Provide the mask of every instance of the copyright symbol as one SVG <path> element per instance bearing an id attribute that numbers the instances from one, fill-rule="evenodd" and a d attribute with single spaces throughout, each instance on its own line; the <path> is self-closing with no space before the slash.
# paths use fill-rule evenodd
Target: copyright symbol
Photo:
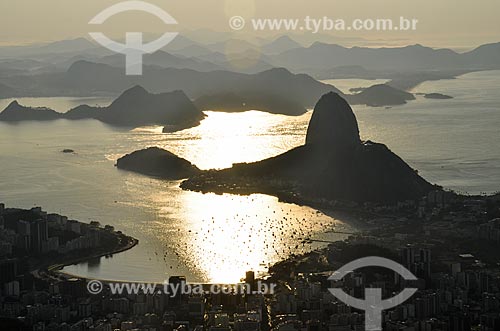
<path id="1" fill-rule="evenodd" d="M 239 16 L 234 16 L 229 19 L 229 25 L 231 29 L 236 30 L 241 30 L 244 28 L 245 24 L 245 20 L 243 17 Z"/>
<path id="2" fill-rule="evenodd" d="M 100 281 L 96 280 L 92 280 L 87 283 L 87 289 L 89 293 L 95 295 L 101 293 L 103 289 L 103 285 Z"/>

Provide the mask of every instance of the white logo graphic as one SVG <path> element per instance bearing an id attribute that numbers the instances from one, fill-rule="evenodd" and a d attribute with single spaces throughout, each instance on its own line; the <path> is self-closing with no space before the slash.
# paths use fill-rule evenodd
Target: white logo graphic
<path id="1" fill-rule="evenodd" d="M 382 290 L 379 288 L 365 288 L 365 300 L 352 297 L 339 288 L 330 288 L 329 291 L 338 299 L 348 305 L 365 311 L 365 330 L 382 330 L 382 311 L 396 306 L 401 304 L 412 296 L 418 290 L 415 288 L 406 288 L 397 295 L 388 299 L 382 300 Z M 392 270 L 399 274 L 406 280 L 417 280 L 416 276 L 403 266 L 391 260 L 379 257 L 366 257 L 351 262 L 345 265 L 330 276 L 328 280 L 341 280 L 347 274 L 357 269 L 364 267 L 373 266 L 384 267 Z"/>
<path id="2" fill-rule="evenodd" d="M 87 283 L 87 289 L 90 294 L 96 295 L 102 292 L 103 288 L 103 284 L 98 280 L 92 280 Z"/>
<path id="3" fill-rule="evenodd" d="M 229 23 L 230 28 L 234 30 L 242 30 L 245 26 L 245 20 L 243 17 L 239 16 L 234 16 L 230 18 Z"/>
<path id="4" fill-rule="evenodd" d="M 98 43 L 102 46 L 117 53 L 126 55 L 126 75 L 142 75 L 143 54 L 152 53 L 162 48 L 172 41 L 178 34 L 177 32 L 166 32 L 158 39 L 143 45 L 143 34 L 140 32 L 126 32 L 125 44 L 121 44 L 110 39 L 100 32 L 89 32 L 90 36 Z M 97 25 L 103 24 L 106 20 L 115 15 L 123 12 L 132 11 L 141 11 L 149 13 L 158 17 L 166 24 L 177 24 L 177 22 L 172 16 L 162 9 L 155 5 L 142 1 L 125 1 L 111 6 L 101 12 L 92 19 L 88 24 Z"/>

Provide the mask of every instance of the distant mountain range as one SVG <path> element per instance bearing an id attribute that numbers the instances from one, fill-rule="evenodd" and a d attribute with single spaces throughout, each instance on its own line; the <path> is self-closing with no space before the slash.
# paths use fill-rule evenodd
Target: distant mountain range
<path id="1" fill-rule="evenodd" d="M 160 93 L 181 90 L 203 109 L 211 108 L 228 111 L 240 111 L 255 108 L 275 113 L 298 114 L 313 106 L 318 97 L 332 90 L 342 96 L 352 104 L 366 104 L 372 106 L 380 106 L 404 104 L 415 97 L 403 91 L 411 88 L 426 80 L 451 78 L 469 71 L 493 69 L 500 69 L 500 43 L 484 45 L 465 53 L 460 53 L 447 49 L 434 49 L 420 45 L 392 48 L 347 47 L 317 42 L 306 48 L 288 37 L 283 37 L 257 45 L 244 41 L 230 39 L 225 41 L 204 45 L 181 36 L 165 48 L 172 47 L 172 52 L 160 51 L 144 56 L 144 74 L 138 77 L 125 75 L 123 55 L 111 53 L 83 38 L 35 46 L 0 47 L 0 98 L 13 97 L 115 95 L 136 85 L 140 85 L 154 93 Z M 336 75 L 341 77 L 392 78 L 391 82 L 385 85 L 378 85 L 354 95 L 345 94 L 331 85 L 319 82 L 311 76 L 326 78 Z M 184 51 L 188 48 L 198 53 L 198 57 L 186 57 Z M 302 71 L 310 74 L 294 74 Z M 8 56 L 20 56 L 13 59 Z"/>
<path id="2" fill-rule="evenodd" d="M 9 77 L 7 86 L 31 96 L 90 95 L 106 93 L 111 94 L 116 94 L 133 86 L 140 85 L 154 93 L 159 93 L 177 90 L 182 90 L 193 100 L 203 96 L 227 93 L 234 93 L 238 95 L 254 95 L 258 94 L 271 95 L 298 104 L 304 108 L 312 106 L 319 96 L 329 91 L 339 91 L 333 86 L 319 82 L 307 75 L 301 74 L 293 74 L 285 69 L 279 68 L 273 69 L 256 74 L 246 74 L 222 71 L 201 72 L 189 69 L 178 69 L 174 68 L 162 69 L 154 67 L 145 67 L 143 76 L 126 76 L 123 70 L 108 65 L 79 61 L 72 65 L 66 72 L 62 73 Z"/>
<path id="3" fill-rule="evenodd" d="M 353 47 L 349 48 L 334 44 L 316 42 L 306 48 L 285 35 L 260 47 L 241 41 L 227 41 L 219 44 L 202 46 L 198 44 L 174 51 L 174 54 L 214 64 L 227 70 L 250 72 L 262 71 L 271 67 L 284 67 L 295 73 L 304 73 L 323 78 L 335 78 L 335 75 L 341 67 L 348 76 L 358 75 L 360 70 L 371 71 L 380 76 L 380 71 L 385 71 L 391 74 L 408 72 L 464 70 L 470 71 L 494 69 L 500 69 L 500 43 L 486 44 L 466 53 L 458 53 L 450 49 L 435 49 L 417 44 L 403 47 L 383 48 Z M 245 68 L 245 66 L 231 65 L 246 58 L 257 62 L 251 67 Z M 167 62 L 161 66 L 165 67 Z"/>
<path id="4" fill-rule="evenodd" d="M 218 70 L 230 70 L 239 72 L 252 73 L 272 68 L 272 66 L 261 59 L 260 47 L 241 40 L 229 40 L 205 45 L 198 43 L 181 35 L 178 36 L 162 50 L 144 56 L 144 64 L 167 68 L 188 68 L 201 71 Z M 115 53 L 85 38 L 58 41 L 52 43 L 21 46 L 0 46 L 0 74 L 2 74 L 1 62 L 22 59 L 30 59 L 38 61 L 41 67 L 45 66 L 53 70 L 66 69 L 73 63 L 79 60 L 84 60 L 124 67 L 124 55 Z M 255 52 L 258 56 L 253 56 L 247 61 L 249 51 Z M 272 41 L 267 48 L 271 53 L 275 47 Z M 287 49 L 283 41 L 276 46 Z"/>
<path id="5" fill-rule="evenodd" d="M 187 58 L 178 56 L 162 51 L 158 51 L 152 54 L 144 55 L 142 63 L 136 63 L 132 65 L 139 67 L 143 65 L 150 66 L 155 66 L 165 68 L 190 69 L 198 71 L 211 71 L 224 69 L 224 67 L 205 61 L 192 58 Z M 125 57 L 121 54 L 113 54 L 115 55 L 110 55 L 97 60 L 98 63 L 106 64 L 115 67 L 121 68 L 121 69 L 125 68 Z"/>
<path id="6" fill-rule="evenodd" d="M 0 58 L 13 58 L 17 57 L 32 58 L 40 57 L 44 55 L 51 54 L 73 53 L 88 52 L 102 48 L 85 38 L 77 38 L 75 39 L 63 40 L 50 43 L 15 46 L 4 46 L 0 47 Z"/>
<path id="7" fill-rule="evenodd" d="M 9 86 L 0 83 L 0 98 L 5 98 L 14 97 L 18 95 L 16 90 Z"/>
<path id="8" fill-rule="evenodd" d="M 266 54 L 271 55 L 278 54 L 294 49 L 300 48 L 303 46 L 297 42 L 289 37 L 285 35 L 278 38 L 270 43 L 263 45 L 261 49 Z"/>
<path id="9" fill-rule="evenodd" d="M 333 72 L 337 67 L 357 66 L 367 70 L 385 70 L 403 72 L 430 70 L 449 70 L 464 69 L 473 70 L 500 69 L 500 43 L 484 45 L 465 53 L 458 53 L 449 49 L 435 49 L 417 44 L 410 46 L 391 48 L 375 48 L 357 47 L 347 48 L 339 45 L 316 42 L 310 46 L 291 49 L 271 57 L 270 63 L 274 65 L 278 64 L 295 72 L 303 72 L 315 75 L 325 70 Z"/>
<path id="10" fill-rule="evenodd" d="M 288 36 L 284 35 L 277 38 L 271 41 L 266 40 L 260 43 L 254 43 L 243 40 L 235 39 L 228 39 L 220 42 L 204 44 L 197 43 L 182 36 L 178 37 L 170 44 L 164 48 L 165 51 L 188 57 L 196 57 L 202 55 L 206 55 L 212 52 L 226 54 L 245 53 L 249 51 L 257 51 L 266 55 L 278 54 L 291 49 L 302 47 L 302 45 Z"/>
<path id="11" fill-rule="evenodd" d="M 316 42 L 306 47 L 287 36 L 281 36 L 274 40 L 255 43 L 237 39 L 230 39 L 214 43 L 200 43 L 180 35 L 157 54 L 145 56 L 145 63 L 161 67 L 188 68 L 201 71 L 216 70 L 220 69 L 240 72 L 253 73 L 276 67 L 284 67 L 296 73 L 305 73 L 318 77 L 332 77 L 340 68 L 352 74 L 353 65 L 368 71 L 409 72 L 421 71 L 470 70 L 500 69 L 500 43 L 485 44 L 465 53 L 459 53 L 450 49 L 435 49 L 417 44 L 409 46 L 388 48 L 348 47 L 320 42 Z M 114 66 L 122 63 L 124 55 L 114 53 L 84 38 L 71 39 L 40 45 L 0 47 L 0 59 L 33 59 L 59 68 L 64 64 L 68 67 L 71 62 L 84 59 L 93 62 L 110 64 Z"/>
<path id="12" fill-rule="evenodd" d="M 15 92 L 13 96 L 24 95 L 37 96 L 74 95 L 115 94 L 138 84 L 155 93 L 160 93 L 181 90 L 202 109 L 233 111 L 240 111 L 255 109 L 289 115 L 301 114 L 314 105 L 315 100 L 325 93 L 332 91 L 342 95 L 353 104 L 364 104 L 372 106 L 399 105 L 415 98 L 410 94 L 385 85 L 378 85 L 353 95 L 347 95 L 331 85 L 322 83 L 305 74 L 294 74 L 283 68 L 275 68 L 255 74 L 244 74 L 220 70 L 205 72 L 196 71 L 191 69 L 163 68 L 145 66 L 143 76 L 126 76 L 122 69 L 108 65 L 83 61 L 77 61 L 65 72 L 59 73 L 9 77 L 8 82 L 11 86 L 0 87 L 6 97 Z"/>

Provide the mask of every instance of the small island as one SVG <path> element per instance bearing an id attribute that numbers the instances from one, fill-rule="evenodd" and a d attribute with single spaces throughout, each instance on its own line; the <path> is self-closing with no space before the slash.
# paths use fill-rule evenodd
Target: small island
<path id="1" fill-rule="evenodd" d="M 406 104 L 408 101 L 415 100 L 415 96 L 411 93 L 395 88 L 386 84 L 379 84 L 366 88 L 359 88 L 349 89 L 356 94 L 345 95 L 345 99 L 352 105 L 361 104 L 373 107 L 393 106 Z"/>
<path id="2" fill-rule="evenodd" d="M 453 99 L 453 97 L 451 96 L 439 93 L 426 93 L 425 95 L 424 93 L 424 98 L 429 99 Z"/>
<path id="3" fill-rule="evenodd" d="M 166 150 L 156 147 L 151 147 L 146 149 L 134 152 L 126 155 L 118 159 L 116 165 L 119 169 L 131 171 L 154 177 L 173 180 L 183 179 L 197 174 L 201 171 L 197 167 L 186 160 L 177 156 Z"/>

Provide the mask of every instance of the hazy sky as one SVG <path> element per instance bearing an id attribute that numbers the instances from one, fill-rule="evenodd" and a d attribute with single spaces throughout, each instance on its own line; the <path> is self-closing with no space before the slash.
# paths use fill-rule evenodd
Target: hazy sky
<path id="1" fill-rule="evenodd" d="M 307 15 L 317 18 L 325 16 L 350 20 L 354 18 L 398 18 L 402 16 L 419 19 L 417 32 L 336 32 L 331 36 L 333 41 L 355 44 L 384 44 L 388 45 L 421 43 L 432 46 L 455 47 L 470 47 L 484 43 L 500 41 L 500 0 L 494 0 L 308 0 L 169 0 L 150 0 L 149 2 L 159 5 L 179 21 L 179 27 L 170 27 L 170 31 L 206 29 L 221 31 L 231 31 L 228 26 L 228 19 L 235 14 L 248 19 L 255 17 L 290 18 L 301 18 Z M 86 36 L 88 32 L 96 29 L 87 25 L 90 19 L 103 9 L 121 1 L 117 0 L 0 0 L 0 44 L 4 45 L 51 41 Z M 99 29 L 111 36 L 122 36 L 125 31 L 163 32 L 166 27 L 159 20 L 146 13 L 130 12 L 121 14 L 109 20 Z M 235 38 L 251 38 L 246 30 L 232 33 Z M 308 33 L 307 37 L 310 42 L 326 37 Z M 269 37 L 270 33 L 252 32 L 252 36 Z"/>

